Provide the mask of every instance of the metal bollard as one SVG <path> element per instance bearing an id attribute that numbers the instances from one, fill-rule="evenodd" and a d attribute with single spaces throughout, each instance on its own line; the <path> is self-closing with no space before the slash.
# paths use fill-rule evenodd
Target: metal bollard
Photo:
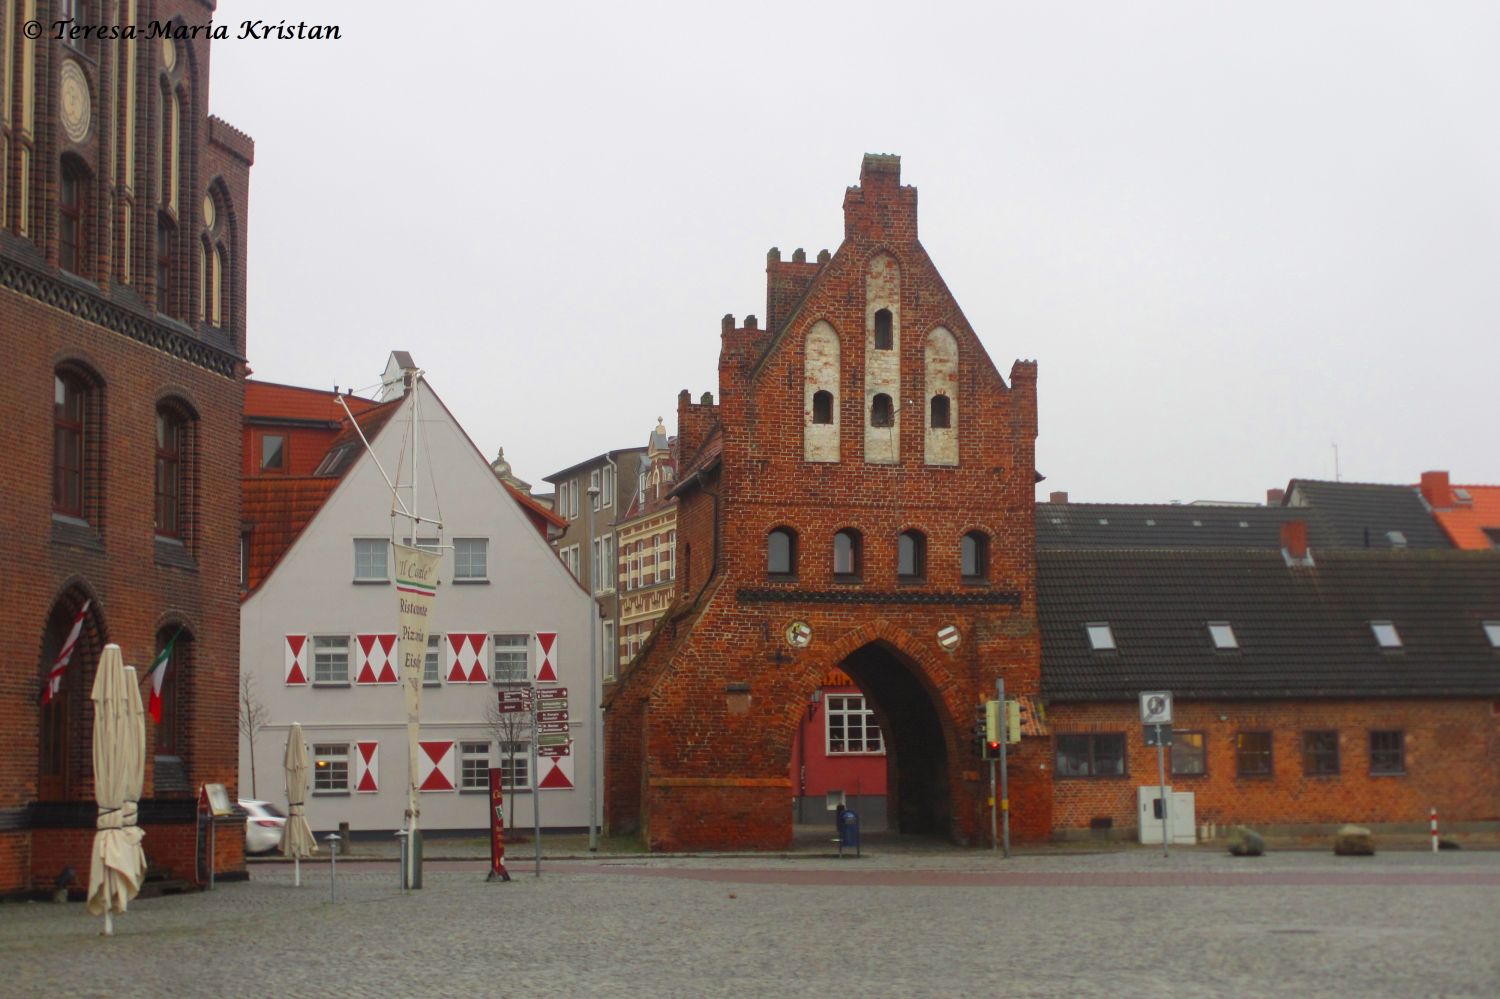
<path id="1" fill-rule="evenodd" d="M 340 837 L 338 833 L 331 833 L 324 837 L 329 846 L 331 871 L 330 880 L 330 902 L 336 902 L 336 861 L 337 851 L 335 844 L 339 841 Z"/>
<path id="2" fill-rule="evenodd" d="M 407 889 L 407 872 L 408 866 L 407 843 L 410 833 L 403 829 L 397 831 L 394 835 L 398 839 L 399 861 L 399 886 L 403 891 Z"/>

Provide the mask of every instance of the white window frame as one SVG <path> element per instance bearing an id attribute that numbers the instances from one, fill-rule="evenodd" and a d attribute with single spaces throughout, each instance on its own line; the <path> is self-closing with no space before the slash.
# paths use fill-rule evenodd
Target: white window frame
<path id="1" fill-rule="evenodd" d="M 1086 634 L 1092 651 L 1112 651 L 1117 650 L 1117 645 L 1109 622 L 1091 622 L 1085 624 Z"/>
<path id="2" fill-rule="evenodd" d="M 590 584 L 595 595 L 603 592 L 600 582 L 603 574 L 602 563 L 602 538 L 593 538 L 591 542 L 591 577 Z"/>
<path id="3" fill-rule="evenodd" d="M 520 740 L 513 742 L 501 742 L 497 744 L 496 766 L 501 770 L 501 778 L 502 788 L 507 791 L 531 791 L 531 773 L 530 769 L 531 749 L 529 740 Z M 518 771 L 523 779 L 518 783 L 515 779 Z"/>
<path id="4" fill-rule="evenodd" d="M 473 581 L 488 580 L 488 538 L 454 538 L 454 582 L 462 580 Z M 481 558 L 481 572 L 473 573 L 473 548 L 477 545 Z"/>
<path id="5" fill-rule="evenodd" d="M 607 508 L 613 506 L 614 482 L 614 468 L 607 464 L 601 471 L 601 505 Z"/>
<path id="6" fill-rule="evenodd" d="M 602 640 L 599 647 L 604 651 L 606 667 L 612 667 L 619 659 L 619 647 L 616 642 L 615 621 L 607 619 L 601 622 Z"/>
<path id="7" fill-rule="evenodd" d="M 619 570 L 615 539 L 612 533 L 603 536 L 603 562 L 605 570 L 603 580 L 606 584 L 601 592 L 613 592 L 617 587 Z"/>
<path id="8" fill-rule="evenodd" d="M 504 686 L 528 683 L 531 678 L 531 634 L 519 633 L 496 633 L 491 635 L 491 677 L 494 684 Z M 520 676 L 516 675 L 516 666 L 520 666 Z"/>
<path id="9" fill-rule="evenodd" d="M 423 678 L 423 687 L 441 686 L 443 667 L 442 660 L 443 634 L 429 634 L 426 651 L 424 655 Z"/>
<path id="10" fill-rule="evenodd" d="M 351 791 L 350 776 L 350 755 L 348 743 L 316 743 L 313 747 L 312 772 L 312 794 L 317 795 L 332 795 L 347 794 Z"/>
<path id="11" fill-rule="evenodd" d="M 671 581 L 676 579 L 677 556 L 676 558 L 677 542 L 676 533 L 675 529 L 669 532 L 668 539 L 668 552 L 669 572 L 668 577 Z"/>
<path id="12" fill-rule="evenodd" d="M 348 635 L 314 635 L 312 643 L 312 681 L 314 686 L 349 686 L 350 651 L 350 640 Z M 331 669 L 337 660 L 341 652 L 343 665 L 342 676 L 321 675 L 320 664 L 326 661 Z"/>
<path id="13" fill-rule="evenodd" d="M 1378 645 L 1383 649 L 1399 649 L 1403 647 L 1403 641 L 1394 623 L 1388 620 L 1375 620 L 1370 622 L 1372 633 Z"/>
<path id="14" fill-rule="evenodd" d="M 353 579 L 357 582 L 389 582 L 389 540 L 385 538 L 353 538 L 355 562 Z M 378 549 L 379 557 L 379 572 L 375 571 L 373 556 Z"/>
<path id="15" fill-rule="evenodd" d="M 458 745 L 458 790 L 462 792 L 487 791 L 489 786 L 488 781 L 488 771 L 492 765 L 490 751 L 491 745 L 490 741 L 468 740 L 459 740 Z M 480 760 L 484 761 L 476 777 L 473 769 L 468 765 Z M 482 752 L 476 747 L 482 747 Z"/>
<path id="16" fill-rule="evenodd" d="M 1239 650 L 1239 642 L 1231 624 L 1227 622 L 1212 621 L 1207 623 L 1210 636 L 1216 650 L 1225 651 Z"/>
<path id="17" fill-rule="evenodd" d="M 589 489 L 594 491 L 591 500 L 592 509 L 597 512 L 600 508 L 602 493 L 600 486 L 600 470 L 596 469 L 590 472 L 589 485 Z"/>
<path id="18" fill-rule="evenodd" d="M 885 754 L 883 734 L 874 718 L 874 714 L 862 694 L 826 694 L 823 699 L 824 717 L 825 751 L 828 756 L 873 756 Z M 844 735 L 843 748 L 835 749 L 833 732 L 835 719 L 839 719 Z M 849 734 L 857 727 L 858 735 L 853 737 Z M 859 749 L 847 748 L 857 741 Z"/>

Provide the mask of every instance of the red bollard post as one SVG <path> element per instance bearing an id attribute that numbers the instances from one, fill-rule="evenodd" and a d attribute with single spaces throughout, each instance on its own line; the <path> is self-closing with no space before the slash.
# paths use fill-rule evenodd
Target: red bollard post
<path id="1" fill-rule="evenodd" d="M 1437 808 L 1433 807 L 1430 811 L 1430 818 L 1431 838 L 1432 852 L 1439 853 L 1438 818 Z"/>

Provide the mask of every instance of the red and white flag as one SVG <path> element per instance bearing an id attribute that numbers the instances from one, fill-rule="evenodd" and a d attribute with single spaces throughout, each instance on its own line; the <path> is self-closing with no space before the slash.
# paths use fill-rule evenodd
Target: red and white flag
<path id="1" fill-rule="evenodd" d="M 160 724 L 162 716 L 162 689 L 172 650 L 177 637 L 181 632 L 180 628 L 153 662 L 147 674 L 151 677 L 151 691 L 148 704 L 148 710 L 155 724 Z"/>
<path id="2" fill-rule="evenodd" d="M 50 670 L 42 692 L 42 704 L 47 705 L 60 690 L 63 675 L 70 661 L 81 634 L 86 616 L 92 601 L 85 601 L 77 613 L 69 633 Z"/>

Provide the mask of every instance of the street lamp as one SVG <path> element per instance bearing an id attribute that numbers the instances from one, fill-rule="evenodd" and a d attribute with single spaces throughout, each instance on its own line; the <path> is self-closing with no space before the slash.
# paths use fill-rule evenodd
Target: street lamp
<path id="1" fill-rule="evenodd" d="M 597 825 L 599 784 L 598 717 L 598 687 L 597 651 L 598 609 L 595 594 L 601 589 L 600 580 L 591 578 L 589 583 L 588 622 L 589 648 L 589 693 L 588 697 L 590 757 L 589 766 L 589 851 L 597 851 Z M 598 551 L 597 569 L 600 578 L 606 571 L 603 541 L 594 537 L 594 513 L 600 494 L 599 486 L 591 483 L 587 490 L 588 502 L 585 506 L 585 529 L 591 545 L 591 552 Z M 591 557 L 591 569 L 595 560 Z"/>

